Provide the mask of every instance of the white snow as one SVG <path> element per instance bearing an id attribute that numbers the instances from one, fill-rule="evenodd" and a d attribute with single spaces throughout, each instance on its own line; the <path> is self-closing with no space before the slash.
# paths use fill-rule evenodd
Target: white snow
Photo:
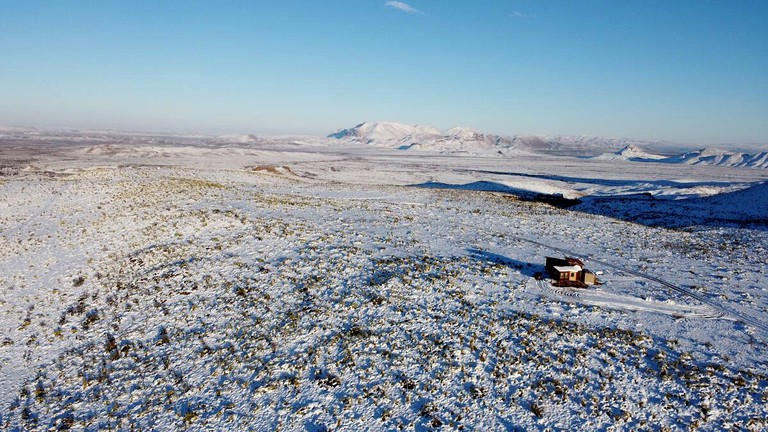
<path id="1" fill-rule="evenodd" d="M 385 146 L 323 145 L 324 138 L 263 139 L 252 143 L 223 143 L 213 138 L 100 134 L 79 138 L 75 134 L 5 146 L 0 161 L 0 420 L 3 430 L 98 429 L 188 430 L 428 430 L 432 429 L 525 430 L 765 429 L 767 414 L 768 273 L 764 262 L 768 249 L 768 171 L 725 166 L 645 163 L 518 152 L 513 157 L 399 150 Z M 559 288 L 535 276 L 544 273 L 544 256 L 576 256 L 598 275 L 600 285 L 587 289 Z M 369 128 L 381 138 L 404 132 L 392 125 Z M 452 130 L 462 140 L 474 140 L 474 130 Z M 582 200 L 566 209 L 556 206 L 567 197 Z"/>

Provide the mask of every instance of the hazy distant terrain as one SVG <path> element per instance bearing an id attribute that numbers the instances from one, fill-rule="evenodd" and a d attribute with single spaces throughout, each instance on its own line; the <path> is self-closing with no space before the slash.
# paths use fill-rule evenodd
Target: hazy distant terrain
<path id="1" fill-rule="evenodd" d="M 458 127 L 446 131 L 391 123 L 365 123 L 324 137 L 186 136 L 89 131 L 54 132 L 8 127 L 0 131 L 0 256 L 0 426 L 8 430 L 87 429 L 158 429 L 359 430 L 464 428 L 482 430 L 550 429 L 765 429 L 768 416 L 768 272 L 768 173 L 758 151 L 698 151 L 669 145 L 582 137 L 502 137 Z M 545 256 L 579 256 L 602 283 L 587 289 L 559 288 L 534 276 L 544 272 Z"/>

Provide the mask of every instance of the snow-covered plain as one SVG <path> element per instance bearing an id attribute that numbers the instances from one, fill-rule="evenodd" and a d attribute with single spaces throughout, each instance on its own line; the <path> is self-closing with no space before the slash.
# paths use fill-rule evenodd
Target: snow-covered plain
<path id="1" fill-rule="evenodd" d="M 0 147 L 0 328 L 0 428 L 9 430 L 86 429 L 424 430 L 439 429 L 514 430 L 645 430 L 765 430 L 768 413 L 768 278 L 767 171 L 760 169 L 650 163 L 520 153 L 503 157 L 455 155 L 336 143 L 313 138 L 207 140 L 190 137 L 129 137 L 119 142 L 110 137 L 89 139 L 5 140 Z M 580 256 L 603 283 L 587 290 L 557 288 L 533 277 L 543 271 L 544 256 Z M 566 209 L 547 203 L 559 196 L 580 201 Z"/>

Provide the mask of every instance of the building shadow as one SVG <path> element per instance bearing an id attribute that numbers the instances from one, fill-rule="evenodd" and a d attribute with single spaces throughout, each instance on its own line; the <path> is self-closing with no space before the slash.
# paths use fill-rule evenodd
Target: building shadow
<path id="1" fill-rule="evenodd" d="M 681 182 L 670 180 L 657 179 L 649 180 L 635 180 L 576 177 L 546 174 L 536 174 L 486 170 L 466 170 L 466 172 L 484 174 L 530 178 L 570 183 L 581 183 L 612 187 L 623 186 L 631 186 L 639 184 L 647 184 L 659 187 L 665 187 L 677 189 L 692 189 L 704 186 L 709 187 L 727 187 L 732 185 L 733 182 L 721 181 Z"/>
<path id="2" fill-rule="evenodd" d="M 474 248 L 466 249 L 469 257 L 479 261 L 491 264 L 499 264 L 504 265 L 519 272 L 528 277 L 534 277 L 545 274 L 545 264 L 533 263 L 518 260 L 502 255 Z"/>

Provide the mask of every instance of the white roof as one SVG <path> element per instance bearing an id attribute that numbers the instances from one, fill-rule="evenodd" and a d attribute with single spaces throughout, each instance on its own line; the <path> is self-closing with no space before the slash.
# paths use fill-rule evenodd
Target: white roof
<path id="1" fill-rule="evenodd" d="M 575 266 L 554 266 L 555 270 L 559 272 L 578 272 L 582 271 L 582 267 L 577 265 L 573 265 Z"/>

